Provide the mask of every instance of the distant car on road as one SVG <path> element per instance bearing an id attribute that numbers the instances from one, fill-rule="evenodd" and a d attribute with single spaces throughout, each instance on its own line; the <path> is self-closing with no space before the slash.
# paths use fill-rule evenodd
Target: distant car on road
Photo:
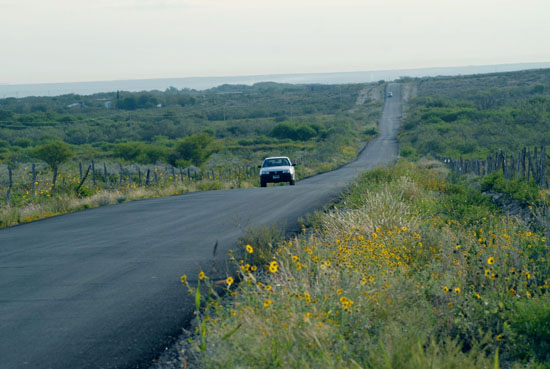
<path id="1" fill-rule="evenodd" d="M 297 164 L 292 164 L 288 157 L 269 157 L 263 160 L 263 164 L 259 166 L 260 170 L 260 183 L 261 187 L 266 187 L 267 183 L 289 182 L 290 185 L 295 185 L 295 171 L 294 166 Z"/>
<path id="2" fill-rule="evenodd" d="M 387 95 L 387 97 L 393 97 L 393 93 L 392 92 L 388 92 Z"/>

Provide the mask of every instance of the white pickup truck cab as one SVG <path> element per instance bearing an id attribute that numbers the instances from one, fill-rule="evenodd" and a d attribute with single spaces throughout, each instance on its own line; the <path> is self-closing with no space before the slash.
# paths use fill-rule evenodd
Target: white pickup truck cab
<path id="1" fill-rule="evenodd" d="M 289 182 L 290 185 L 295 185 L 295 171 L 294 166 L 297 164 L 292 164 L 288 157 L 269 157 L 263 160 L 263 164 L 259 166 L 260 170 L 260 183 L 261 187 L 266 187 L 267 183 Z"/>

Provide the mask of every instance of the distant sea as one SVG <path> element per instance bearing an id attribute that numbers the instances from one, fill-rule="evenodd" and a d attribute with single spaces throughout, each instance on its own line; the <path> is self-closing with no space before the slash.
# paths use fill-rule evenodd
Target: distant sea
<path id="1" fill-rule="evenodd" d="M 550 62 L 538 63 L 505 64 L 497 65 L 471 66 L 413 69 L 374 71 L 330 73 L 290 74 L 257 75 L 247 76 L 169 78 L 85 82 L 63 83 L 0 85 L 0 98 L 36 96 L 55 96 L 74 93 L 74 94 L 87 95 L 103 92 L 122 91 L 137 91 L 164 90 L 170 87 L 181 89 L 186 88 L 198 90 L 204 90 L 226 84 L 236 84 L 251 85 L 255 83 L 273 81 L 271 82 L 298 84 L 330 84 L 353 83 L 365 83 L 383 80 L 390 81 L 402 77 L 450 76 L 517 71 L 522 70 L 550 68 Z"/>

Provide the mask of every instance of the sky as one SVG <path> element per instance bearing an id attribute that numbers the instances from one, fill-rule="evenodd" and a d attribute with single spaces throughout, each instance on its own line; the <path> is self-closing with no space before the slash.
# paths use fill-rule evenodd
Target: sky
<path id="1" fill-rule="evenodd" d="M 71 82 L 132 79 L 300 73 L 343 72 L 454 66 L 541 62 L 550 62 L 550 0 L 309 0 L 4 0 L 0 0 L 0 84 Z"/>

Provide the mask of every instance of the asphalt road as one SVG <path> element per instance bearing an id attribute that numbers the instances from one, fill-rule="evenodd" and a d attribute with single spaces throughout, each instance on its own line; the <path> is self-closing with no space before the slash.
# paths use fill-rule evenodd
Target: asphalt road
<path id="1" fill-rule="evenodd" d="M 298 217 L 323 205 L 337 196 L 361 171 L 394 161 L 399 153 L 395 136 L 401 116 L 401 93 L 399 84 L 390 84 L 387 90 L 393 92 L 393 98 L 387 98 L 380 124 L 380 135 L 367 146 L 355 161 L 335 171 L 307 178 L 291 186 L 201 192 L 166 198 L 139 201 L 83 211 L 6 229 L 0 231 L 0 369 L 31 368 L 125 368 L 148 367 L 164 348 L 176 339 L 192 314 L 193 303 L 178 279 L 183 273 L 194 277 L 202 267 L 207 272 L 214 265 L 223 270 L 225 254 L 237 241 L 247 227 L 265 224 L 284 223 L 295 226 Z M 218 242 L 217 256 L 213 259 L 213 246 Z"/>

